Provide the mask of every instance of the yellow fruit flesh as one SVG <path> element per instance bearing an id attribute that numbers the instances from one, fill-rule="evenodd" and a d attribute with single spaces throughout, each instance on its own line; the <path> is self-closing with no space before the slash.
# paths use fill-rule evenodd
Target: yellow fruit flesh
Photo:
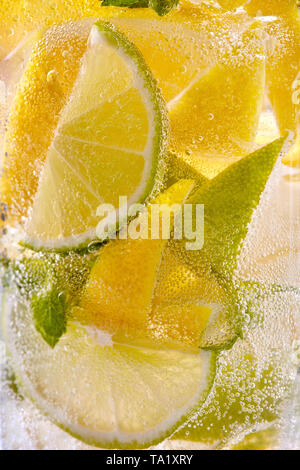
<path id="1" fill-rule="evenodd" d="M 299 73 L 300 53 L 300 19 L 296 17 L 294 18 L 280 18 L 267 24 L 267 31 L 269 34 L 272 42 L 272 46 L 268 56 L 267 65 L 267 83 L 270 101 L 276 116 L 281 135 L 288 131 L 293 133 L 296 141 L 292 149 L 284 158 L 283 163 L 296 167 L 300 166 L 299 130 L 300 128 L 300 77 Z"/>
<path id="2" fill-rule="evenodd" d="M 76 25 L 64 25 L 63 30 L 58 26 L 51 28 L 38 42 L 34 49 L 25 73 L 20 83 L 17 98 L 14 103 L 10 114 L 9 125 L 5 140 L 3 168 L 3 175 L 1 181 L 1 191 L 6 203 L 13 203 L 15 215 L 21 216 L 25 215 L 33 200 L 33 196 L 36 191 L 41 167 L 45 161 L 61 111 L 67 100 L 79 71 L 80 59 L 85 51 L 89 32 L 89 26 L 83 22 Z M 65 51 L 65 56 L 62 60 L 62 51 Z M 48 75 L 55 71 L 54 75 Z"/>
<path id="3" fill-rule="evenodd" d="M 190 85 L 191 81 L 209 65 L 219 61 L 223 49 L 227 47 L 232 31 L 240 31 L 242 22 L 244 28 L 249 21 L 244 13 L 230 17 L 212 4 L 195 5 L 189 2 L 183 2 L 180 7 L 161 19 L 151 9 L 125 9 L 110 7 L 101 8 L 97 2 L 63 0 L 59 2 L 36 5 L 36 11 L 25 2 L 21 2 L 18 8 L 9 4 L 8 17 L 2 19 L 3 23 L 23 24 L 23 30 L 31 34 L 36 28 L 50 25 L 55 21 L 77 20 L 86 17 L 106 17 L 115 23 L 140 50 L 159 84 L 167 101 L 174 99 L 184 89 Z M 45 104 L 42 100 L 38 106 L 39 111 L 28 106 L 28 114 L 33 117 L 27 121 L 26 116 L 18 116 L 18 112 L 12 111 L 10 133 L 17 136 L 25 131 L 32 135 L 32 141 L 36 131 L 37 139 L 34 151 L 30 151 L 30 145 L 25 142 L 13 144 L 7 153 L 13 161 L 4 164 L 10 168 L 7 172 L 7 181 L 2 183 L 4 193 L 8 193 L 6 197 L 8 202 L 17 194 L 15 190 L 20 190 L 20 195 L 15 212 L 19 215 L 24 215 L 31 204 L 37 186 L 37 182 L 49 143 L 47 135 L 54 132 L 57 116 L 69 94 L 82 51 L 71 53 L 69 57 L 62 59 L 62 51 L 65 47 L 63 43 L 56 60 L 61 61 L 60 66 L 61 72 L 58 76 L 49 74 L 49 83 L 39 83 L 39 90 L 45 97 Z M 224 160 L 206 162 L 204 157 L 198 168 L 198 158 L 192 163 L 197 171 L 205 169 L 208 176 L 228 165 L 227 154 Z M 70 83 L 64 81 L 65 87 L 62 91 L 62 96 L 56 96 L 56 82 L 64 78 L 64 73 L 70 77 Z M 45 120 L 43 111 L 47 109 L 47 130 L 41 126 L 36 130 L 34 124 Z M 188 132 L 191 138 L 200 138 L 197 126 Z M 25 162 L 24 167 L 28 169 L 25 175 L 14 160 Z M 48 71 L 57 70 L 57 65 L 51 58 Z M 68 62 L 70 58 L 73 62 L 72 73 L 68 73 L 69 67 Z M 15 33 L 16 47 L 19 40 L 18 31 L 16 26 Z M 44 105 L 49 102 L 50 93 L 52 107 Z M 28 75 L 30 82 L 32 74 L 29 70 Z M 38 134 L 44 135 L 43 142 Z M 30 95 L 29 89 L 23 92 Z M 31 88 L 33 97 L 35 88 Z M 23 189 L 23 180 L 27 182 Z M 22 96 L 19 102 L 25 101 Z M 50 30 L 49 37 L 54 34 Z M 212 172 L 208 171 L 211 165 Z M 197 46 L 201 43 L 201 49 Z M 17 108 L 23 108 L 23 104 Z M 19 126 L 21 119 L 23 124 Z"/>
<path id="4" fill-rule="evenodd" d="M 118 18 L 113 20 L 140 49 L 158 81 L 169 107 L 171 124 L 171 148 L 180 155 L 181 159 L 206 176 L 212 177 L 237 159 L 246 154 L 254 143 L 264 90 L 265 71 L 264 64 L 264 46 L 261 37 L 261 26 L 256 23 L 242 35 L 243 30 L 247 30 L 252 21 L 242 12 L 231 16 L 224 14 L 223 10 L 205 4 L 193 5 L 188 2 L 183 2 L 179 9 L 159 21 L 151 19 L 151 30 L 146 21 L 139 18 L 138 12 L 133 20 Z M 232 43 L 233 33 L 238 38 Z M 245 87 L 240 87 L 241 82 L 245 83 Z M 200 90 L 195 90 L 198 83 Z"/>
<path id="5" fill-rule="evenodd" d="M 207 42 L 209 33 L 213 30 L 221 36 L 230 28 L 238 28 L 239 18 L 231 18 L 213 4 L 203 4 L 195 5 L 188 1 L 182 1 L 178 7 L 166 16 L 160 18 L 152 9 L 131 9 L 111 7 L 100 7 L 98 0 L 77 0 L 60 0 L 56 2 L 50 0 L 46 4 L 39 0 L 36 10 L 22 0 L 20 8 L 12 1 L 7 2 L 7 12 L 0 20 L 2 27 L 4 44 L 6 37 L 10 37 L 9 28 L 14 30 L 11 40 L 12 45 L 6 49 L 9 53 L 17 44 L 26 31 L 30 32 L 40 25 L 48 26 L 54 23 L 72 20 L 78 20 L 86 17 L 107 18 L 114 22 L 139 48 L 157 79 L 167 100 L 172 98 L 187 85 L 199 66 L 207 65 L 208 56 L 213 53 L 213 46 Z M 197 45 L 200 38 L 202 45 L 201 51 Z M 197 36 L 196 32 L 201 33 L 202 37 Z M 240 16 L 245 19 L 245 14 Z"/>
<path id="6" fill-rule="evenodd" d="M 153 319 L 151 312 L 153 297 L 164 248 L 168 240 L 161 239 L 129 239 L 125 240 L 119 239 L 110 243 L 101 250 L 99 257 L 93 268 L 82 299 L 80 308 L 75 311 L 75 317 L 84 324 L 91 324 L 112 334 L 113 340 L 117 342 L 140 341 L 148 341 L 150 333 L 149 324 Z M 192 181 L 182 180 L 171 187 L 156 199 L 152 204 L 166 204 L 170 206 L 183 202 L 194 185 Z M 206 323 L 207 309 L 196 308 L 198 314 L 203 313 L 203 320 L 199 320 L 200 327 Z M 140 217 L 147 217 L 151 210 L 151 205 L 146 213 Z M 149 223 L 149 238 L 151 235 Z"/>
<path id="7" fill-rule="evenodd" d="M 189 304 L 153 305 L 152 311 L 150 315 L 150 327 L 152 331 L 152 335 L 156 342 L 166 347 L 174 348 L 175 347 L 186 349 L 190 351 L 194 350 L 196 353 L 199 349 L 201 333 L 205 330 L 212 313 L 211 306 L 192 303 Z"/>
<path id="8" fill-rule="evenodd" d="M 230 58 L 224 57 L 222 62 L 212 68 L 198 79 L 183 93 L 179 99 L 169 103 L 169 107 L 171 126 L 171 147 L 182 153 L 197 153 L 199 157 L 240 157 L 248 153 L 252 148 L 262 105 L 265 75 L 265 66 L 263 56 L 263 46 L 256 30 L 250 30 L 243 35 L 243 39 L 234 56 Z M 253 59 L 249 68 L 245 67 L 249 57 L 250 49 Z M 239 60 L 235 62 L 237 55 Z M 196 128 L 198 137 L 196 139 Z"/>
<path id="9" fill-rule="evenodd" d="M 254 16 L 260 14 L 258 15 L 273 16 L 277 15 L 290 16 L 297 16 L 297 0 L 263 0 L 263 2 L 260 0 L 250 0 L 247 2 L 245 2 L 245 7 L 249 14 Z"/>
<path id="10" fill-rule="evenodd" d="M 124 343 L 185 350 L 191 352 L 197 352 L 201 346 L 220 341 L 227 333 L 231 340 L 234 336 L 228 328 L 226 313 L 227 298 L 224 291 L 212 275 L 198 276 L 187 268 L 177 255 L 166 244 L 166 240 L 129 239 L 125 240 L 119 239 L 109 244 L 100 251 L 99 258 L 93 268 L 79 307 L 73 311 L 73 316 L 83 324 L 94 326 L 111 334 L 113 341 Z M 181 203 L 191 188 L 191 182 L 182 180 L 175 184 L 159 197 L 161 204 Z M 222 331 L 216 332 L 215 321 L 219 321 L 218 328 L 223 324 Z M 151 204 L 146 215 L 150 213 Z M 222 320 L 218 317 L 223 313 Z"/>
<path id="11" fill-rule="evenodd" d="M 48 418 L 73 435 L 93 446 L 113 448 L 140 448 L 147 447 L 165 438 L 183 421 L 186 414 L 198 404 L 203 403 L 210 389 L 214 374 L 215 359 L 213 354 L 203 351 L 199 354 L 186 354 L 179 351 L 156 350 L 129 346 L 124 344 L 112 344 L 92 329 L 69 322 L 67 331 L 55 348 L 51 349 L 34 328 L 31 311 L 22 304 L 18 310 L 11 305 L 4 322 L 4 333 L 20 385 L 23 391 Z"/>
<path id="12" fill-rule="evenodd" d="M 134 9 L 110 19 L 139 48 L 162 90 L 165 100 L 169 102 L 181 93 L 199 73 L 217 61 L 220 56 L 220 52 L 226 47 L 230 33 L 239 31 L 241 27 L 246 27 L 248 20 L 245 14 L 230 17 L 212 3 L 201 3 L 196 5 L 188 1 L 181 1 L 178 8 L 160 18 L 152 10 Z"/>
<path id="13" fill-rule="evenodd" d="M 300 124 L 299 107 L 296 102 L 297 98 L 296 94 L 299 87 L 296 82 L 299 74 L 300 52 L 300 20 L 297 19 L 293 20 L 281 18 L 276 21 L 272 22 L 267 26 L 267 30 L 271 37 L 273 46 L 269 54 L 267 65 L 267 80 L 269 91 L 270 100 L 276 114 L 281 133 L 287 131 L 295 131 Z"/>
<path id="14" fill-rule="evenodd" d="M 293 145 L 289 152 L 287 154 L 282 160 L 285 165 L 295 168 L 300 168 L 300 135 L 298 134 L 297 133 L 296 141 Z"/>

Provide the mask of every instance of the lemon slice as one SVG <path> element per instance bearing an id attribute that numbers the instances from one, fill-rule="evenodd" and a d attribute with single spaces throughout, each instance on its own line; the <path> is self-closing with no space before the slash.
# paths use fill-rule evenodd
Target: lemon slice
<path id="1" fill-rule="evenodd" d="M 85 245 L 97 238 L 96 228 L 100 220 L 96 213 L 100 204 L 112 204 L 111 213 L 122 209 L 119 204 L 119 196 L 126 196 L 128 204 L 142 202 L 159 187 L 159 164 L 165 148 L 167 131 L 166 114 L 161 96 L 149 71 L 137 49 L 112 27 L 104 23 L 98 23 L 93 26 L 78 68 L 78 73 L 68 100 L 60 112 L 59 119 L 48 150 L 27 223 L 25 244 L 35 249 L 46 249 L 63 250 Z M 18 102 L 23 102 L 26 116 L 32 109 L 38 119 L 37 105 L 41 99 L 39 87 L 33 88 L 36 93 L 29 101 L 22 94 L 28 89 L 23 84 L 16 98 L 15 113 L 19 112 Z M 39 63 L 40 54 L 35 53 L 23 78 L 24 83 L 34 74 L 43 73 L 49 58 L 47 51 Z M 8 162 L 11 158 L 10 169 L 17 165 L 18 152 L 26 142 L 26 138 L 18 135 L 19 143 L 12 143 L 8 134 L 7 141 Z M 49 90 L 49 100 L 55 100 L 60 91 L 55 69 L 50 71 L 43 77 L 53 91 Z M 26 131 L 32 148 L 36 137 L 39 145 L 43 147 L 43 136 L 37 135 L 38 129 L 33 125 Z M 62 27 L 60 33 L 63 37 L 73 32 L 71 27 Z M 66 56 L 72 52 L 58 51 Z M 14 185 L 13 173 L 9 184 Z M 13 110 L 12 127 L 15 122 Z M 20 192 L 27 196 L 22 187 Z M 30 147 L 25 149 L 30 155 Z M 61 39 L 59 34 L 56 42 Z"/>
<path id="2" fill-rule="evenodd" d="M 251 151 L 256 133 L 261 110 L 265 84 L 265 67 L 261 37 L 261 26 L 259 22 L 254 22 L 241 36 L 241 40 L 230 53 L 226 52 L 216 65 L 198 73 L 186 88 L 174 99 L 168 103 L 171 127 L 171 147 L 178 153 L 192 155 L 195 151 L 201 158 L 230 157 L 242 157 Z M 243 67 L 244 61 L 248 61 L 251 53 L 251 68 Z M 245 86 L 241 87 L 242 82 Z"/>
<path id="3" fill-rule="evenodd" d="M 287 131 L 296 138 L 294 145 L 288 153 L 284 156 L 283 161 L 284 164 L 292 167 L 299 168 L 300 164 L 300 152 L 299 148 L 300 137 L 299 133 L 300 119 L 300 76 L 299 72 L 300 50 L 300 20 L 297 12 L 295 17 L 287 15 L 280 17 L 274 22 L 270 21 L 266 23 L 266 29 L 274 45 L 274 49 L 269 52 L 267 60 L 267 82 L 269 98 L 276 118 L 279 130 L 282 135 Z"/>
<path id="4" fill-rule="evenodd" d="M 30 309 L 23 304 L 14 305 L 8 296 L 6 303 L 6 311 L 4 321 L 4 333 L 7 345 L 18 380 L 24 391 L 42 411 L 58 424 L 73 435 L 92 445 L 110 448 L 142 448 L 161 440 L 177 428 L 195 408 L 200 406 L 206 398 L 213 382 L 216 364 L 216 355 L 205 350 L 198 354 L 187 354 L 179 351 L 150 349 L 112 343 L 110 336 L 98 330 L 69 323 L 67 331 L 53 351 L 35 330 Z"/>
<path id="5" fill-rule="evenodd" d="M 232 306 L 233 301 L 212 273 L 206 272 L 201 275 L 196 273 L 186 265 L 171 241 L 165 248 L 157 276 L 152 303 L 152 310 L 150 316 L 150 322 L 152 334 L 156 342 L 161 345 L 195 352 L 200 348 L 213 350 L 228 349 L 234 344 L 240 334 L 240 327 L 238 317 Z"/>
<path id="6" fill-rule="evenodd" d="M 113 240 L 102 248 L 93 267 L 81 299 L 80 306 L 73 311 L 74 318 L 82 324 L 95 326 L 110 333 L 116 342 L 140 344 L 149 345 L 149 321 L 156 281 L 160 267 L 164 249 L 167 243 L 167 239 L 157 238 L 151 238 L 151 223 L 147 226 L 149 231 L 147 239 L 143 237 Z M 145 213 L 141 214 L 138 218 L 147 217 L 151 220 L 151 206 L 160 204 L 170 208 L 175 204 L 180 207 L 192 190 L 194 185 L 193 180 L 180 180 L 152 201 Z M 162 214 L 158 222 L 161 228 L 162 222 Z"/>

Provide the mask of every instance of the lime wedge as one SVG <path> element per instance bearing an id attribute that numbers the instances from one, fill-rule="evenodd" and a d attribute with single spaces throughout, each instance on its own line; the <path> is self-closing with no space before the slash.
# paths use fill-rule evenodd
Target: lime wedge
<path id="1" fill-rule="evenodd" d="M 8 131 L 6 149 L 8 156 L 9 191 L 16 190 L 12 197 L 16 200 L 23 195 L 24 190 L 34 193 L 32 207 L 27 221 L 25 244 L 35 249 L 65 250 L 85 245 L 98 237 L 102 238 L 102 234 L 96 233 L 96 228 L 101 219 L 96 213 L 100 204 L 109 204 L 114 207 L 110 210 L 118 215 L 120 208 L 119 196 L 126 196 L 129 204 L 143 201 L 160 187 L 160 162 L 165 150 L 167 133 L 167 116 L 161 95 L 140 53 L 127 39 L 112 26 L 101 22 L 92 27 L 87 43 L 83 41 L 87 26 L 81 36 L 83 54 L 74 59 L 78 72 L 68 99 L 61 111 L 49 148 L 47 148 L 47 137 L 43 141 L 39 128 L 27 117 L 32 113 L 36 119 L 43 120 L 45 110 L 39 108 L 43 100 L 41 91 L 50 87 L 52 91 L 50 99 L 54 99 L 60 85 L 55 68 L 44 74 L 52 60 L 51 37 L 44 38 L 37 44 L 25 72 L 13 109 Z M 24 136 L 18 134 L 27 122 L 31 148 L 36 142 L 41 152 L 46 149 L 46 159 L 35 194 L 33 185 L 29 188 L 22 187 L 22 169 L 17 161 L 23 149 L 25 160 L 33 158 Z M 72 52 L 60 50 L 59 41 L 64 42 L 61 38 L 72 34 L 72 28 L 63 25 L 53 38 L 56 56 L 58 52 L 63 55 L 61 61 Z M 39 86 L 27 87 L 28 82 L 37 80 L 37 76 L 43 76 L 39 80 Z M 16 117 L 20 112 L 20 103 L 25 117 L 25 123 Z M 12 135 L 17 136 L 17 142 L 12 141 Z M 30 93 L 30 99 L 26 98 L 26 93 Z M 32 162 L 27 161 L 29 169 Z"/>

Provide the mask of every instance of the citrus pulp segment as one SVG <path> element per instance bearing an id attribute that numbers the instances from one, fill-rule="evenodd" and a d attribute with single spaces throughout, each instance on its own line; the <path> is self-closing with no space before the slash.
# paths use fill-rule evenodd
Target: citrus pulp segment
<path id="1" fill-rule="evenodd" d="M 3 174 L 1 182 L 1 192 L 5 202 L 13 206 L 11 211 L 20 217 L 25 215 L 32 202 L 38 183 L 40 169 L 46 158 L 48 148 L 51 142 L 53 133 L 57 125 L 60 113 L 67 100 L 76 79 L 79 70 L 80 60 L 85 51 L 90 27 L 85 21 L 77 24 L 67 24 L 62 27 L 56 26 L 47 31 L 34 47 L 22 78 L 18 86 L 18 90 L 10 111 L 9 123 L 5 137 L 4 148 L 4 157 L 2 162 Z M 61 57 L 65 50 L 65 58 Z"/>

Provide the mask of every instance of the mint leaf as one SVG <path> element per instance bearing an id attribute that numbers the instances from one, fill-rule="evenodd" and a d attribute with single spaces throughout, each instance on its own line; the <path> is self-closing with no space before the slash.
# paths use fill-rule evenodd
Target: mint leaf
<path id="1" fill-rule="evenodd" d="M 140 8 L 152 8 L 160 16 L 164 15 L 171 11 L 174 7 L 178 5 L 179 0 L 103 0 L 100 6 L 115 6 L 119 7 Z"/>
<path id="2" fill-rule="evenodd" d="M 149 5 L 149 0 L 103 0 L 101 4 L 101 6 L 115 6 L 120 7 L 139 8 L 147 8 Z"/>
<path id="3" fill-rule="evenodd" d="M 168 13 L 175 7 L 179 4 L 179 0 L 150 0 L 149 3 L 149 7 L 156 11 L 159 16 L 163 16 Z"/>
<path id="4" fill-rule="evenodd" d="M 66 313 L 68 306 L 67 295 L 56 288 L 51 289 L 51 290 L 37 294 L 32 297 L 31 304 L 33 315 L 33 319 L 36 330 L 40 333 L 43 338 L 52 349 L 56 345 L 60 338 L 66 331 L 67 322 Z"/>
<path id="5" fill-rule="evenodd" d="M 68 255 L 48 254 L 37 256 L 25 257 L 21 259 L 11 261 L 4 259 L 0 262 L 6 270 L 2 280 L 3 285 L 9 287 L 13 282 L 21 296 L 30 302 L 33 313 L 33 319 L 36 329 L 42 336 L 49 346 L 54 347 L 66 329 L 67 317 L 67 311 L 78 302 L 82 290 L 88 278 L 92 266 L 98 254 L 94 253 L 85 255 L 80 255 L 73 253 Z"/>

